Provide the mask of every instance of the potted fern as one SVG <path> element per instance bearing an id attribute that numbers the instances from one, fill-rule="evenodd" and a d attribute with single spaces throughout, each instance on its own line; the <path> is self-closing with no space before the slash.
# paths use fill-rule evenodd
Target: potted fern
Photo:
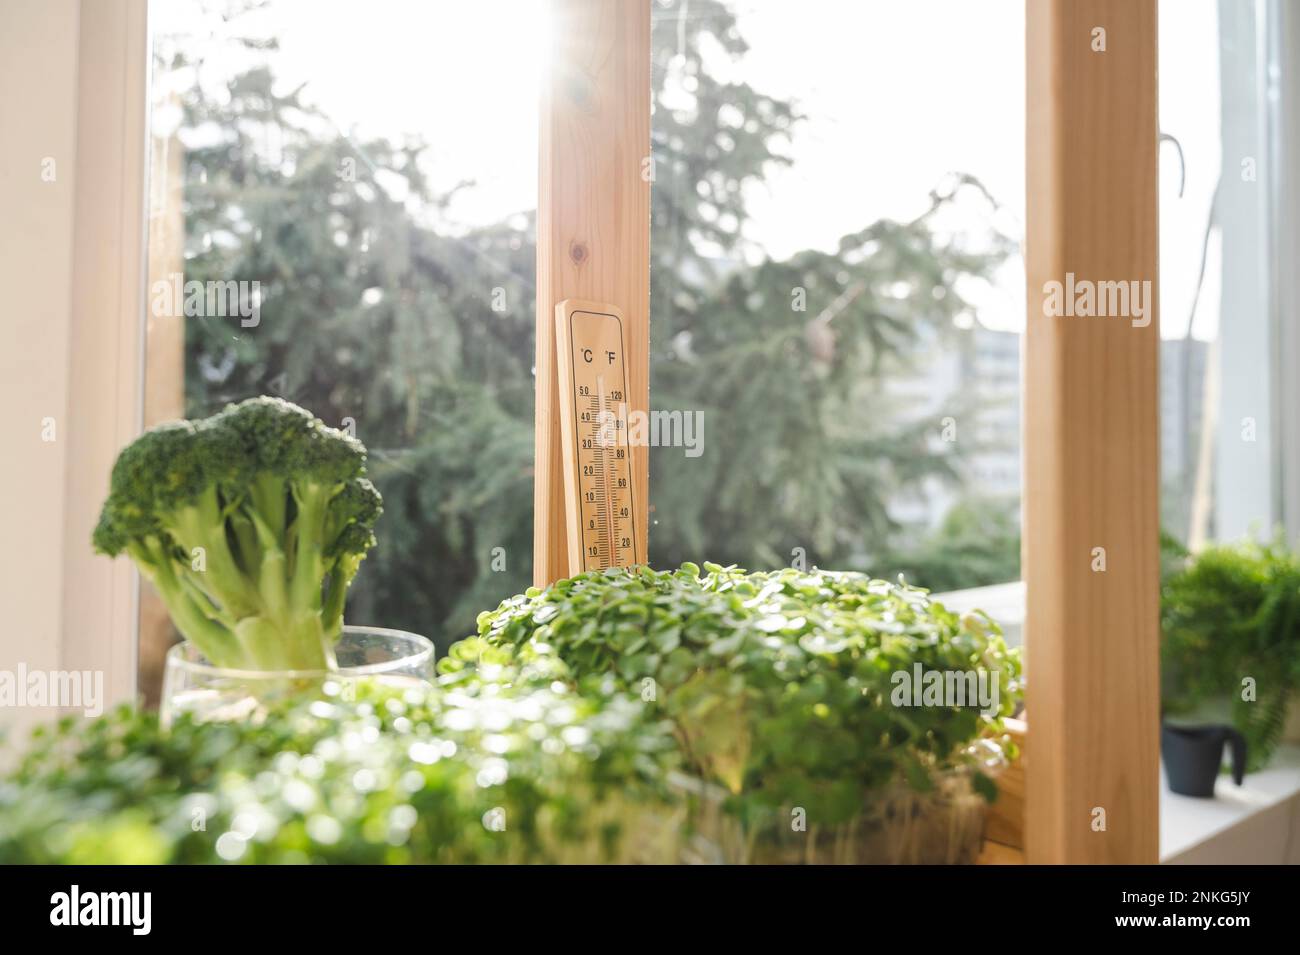
<path id="1" fill-rule="evenodd" d="M 1162 590 L 1162 698 L 1166 723 L 1173 725 L 1227 723 L 1245 738 L 1250 772 L 1265 766 L 1285 734 L 1288 712 L 1300 683 L 1300 560 L 1279 541 L 1268 543 L 1247 542 L 1213 545 L 1186 559 L 1168 574 Z"/>

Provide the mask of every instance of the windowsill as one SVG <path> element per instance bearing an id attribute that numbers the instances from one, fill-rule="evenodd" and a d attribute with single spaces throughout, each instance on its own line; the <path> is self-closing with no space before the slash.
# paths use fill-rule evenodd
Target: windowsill
<path id="1" fill-rule="evenodd" d="M 963 613 L 978 609 L 988 614 L 1002 629 L 1008 645 L 1012 647 L 1023 646 L 1023 629 L 1026 602 L 1024 581 L 1014 581 L 1006 583 L 936 594 L 932 596 L 952 612 Z"/>
<path id="2" fill-rule="evenodd" d="M 1260 772 L 1249 774 L 1239 788 L 1226 775 L 1218 780 L 1214 799 L 1200 799 L 1172 794 L 1161 768 L 1160 819 L 1160 860 L 1167 864 L 1300 864 L 1300 838 L 1292 838 L 1300 829 L 1300 745 L 1292 743 L 1280 746 L 1270 765 Z M 946 608 L 959 612 L 982 609 L 1001 626 L 1010 646 L 1022 646 L 1025 614 L 1025 584 L 1020 581 L 934 595 Z"/>
<path id="3" fill-rule="evenodd" d="M 1170 792 L 1162 769 L 1161 777 L 1160 814 L 1161 862 L 1175 864 L 1300 864 L 1300 843 L 1291 838 L 1300 824 L 1300 745 L 1284 743 L 1264 770 L 1247 775 L 1241 788 L 1234 785 L 1230 777 L 1219 777 L 1212 800 L 1183 796 Z"/>

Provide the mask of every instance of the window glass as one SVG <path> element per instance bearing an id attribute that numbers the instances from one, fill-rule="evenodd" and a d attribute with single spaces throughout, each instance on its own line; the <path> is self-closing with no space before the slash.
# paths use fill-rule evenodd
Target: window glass
<path id="1" fill-rule="evenodd" d="M 151 113 L 150 306 L 146 395 L 149 423 L 212 414 L 226 403 L 259 394 L 276 394 L 299 403 L 333 426 L 351 428 L 370 450 L 370 471 L 386 502 L 376 547 L 361 568 L 347 609 L 349 622 L 414 630 L 445 644 L 473 629 L 475 613 L 528 586 L 531 575 L 536 148 L 540 4 L 491 0 L 465 4 L 272 0 L 265 3 L 170 1 L 151 5 L 154 64 Z M 164 612 L 145 598 L 142 661 L 146 688 L 167 636 Z M 234 282 L 240 309 L 186 307 L 186 288 L 223 291 Z"/>
<path id="2" fill-rule="evenodd" d="M 654 52 L 651 404 L 666 425 L 651 435 L 651 562 L 660 567 L 703 557 L 758 569 L 790 564 L 864 570 L 945 591 L 1019 578 L 1020 419 L 1019 368 L 1023 323 L 1024 31 L 1021 4 L 960 0 L 852 4 L 814 0 L 793 4 L 693 1 L 654 6 Z"/>
<path id="3" fill-rule="evenodd" d="M 1262 4 L 1220 4 L 1210 0 L 1161 4 L 1159 109 L 1162 135 L 1160 214 L 1162 525 L 1171 538 L 1197 549 L 1209 540 L 1270 533 L 1278 515 L 1273 433 L 1271 279 L 1268 220 L 1273 173 L 1267 160 L 1268 99 L 1263 84 L 1268 53 Z"/>

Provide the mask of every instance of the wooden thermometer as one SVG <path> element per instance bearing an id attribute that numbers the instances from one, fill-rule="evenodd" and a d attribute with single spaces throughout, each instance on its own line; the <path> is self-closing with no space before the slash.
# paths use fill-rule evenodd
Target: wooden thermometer
<path id="1" fill-rule="evenodd" d="M 619 309 L 607 304 L 570 299 L 556 305 L 557 366 L 569 562 L 571 573 L 636 565 L 639 552 L 636 534 L 638 502 L 634 499 L 628 424 L 629 385 L 623 317 Z"/>

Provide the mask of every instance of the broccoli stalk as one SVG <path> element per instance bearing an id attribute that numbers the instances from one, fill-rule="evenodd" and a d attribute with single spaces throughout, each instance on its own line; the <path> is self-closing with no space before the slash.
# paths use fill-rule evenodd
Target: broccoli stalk
<path id="1" fill-rule="evenodd" d="M 334 667 L 333 647 L 341 631 L 347 591 L 367 551 L 374 545 L 373 525 L 382 511 L 381 497 L 365 476 L 365 449 L 354 437 L 327 427 L 304 410 L 283 400 L 263 397 L 232 405 L 207 420 L 169 424 L 147 432 L 121 452 L 113 471 L 110 491 L 92 541 L 99 552 L 112 556 L 126 553 L 159 591 L 179 631 L 213 664 L 244 669 L 324 669 Z"/>

